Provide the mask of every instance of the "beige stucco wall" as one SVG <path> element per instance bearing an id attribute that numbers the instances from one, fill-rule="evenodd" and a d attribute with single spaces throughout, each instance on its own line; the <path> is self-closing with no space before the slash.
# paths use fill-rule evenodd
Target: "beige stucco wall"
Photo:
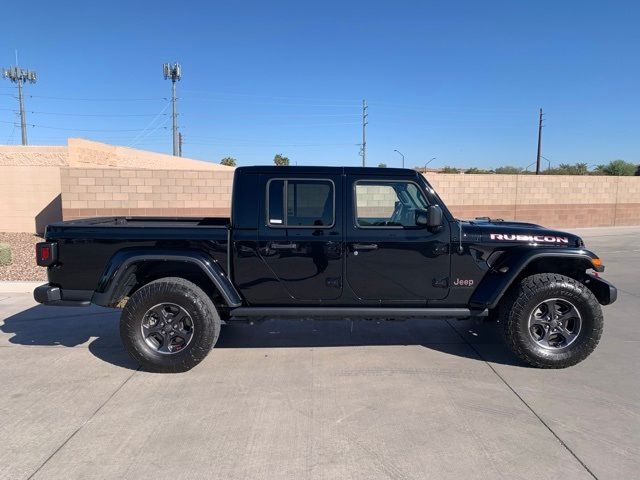
<path id="1" fill-rule="evenodd" d="M 60 167 L 43 165 L 31 166 L 2 165 L 0 172 L 0 230 L 4 232 L 43 232 L 47 223 L 58 221 L 62 218 L 61 199 Z"/>
<path id="2" fill-rule="evenodd" d="M 106 168 L 130 168 L 176 170 L 202 170 L 233 171 L 233 168 L 210 162 L 163 154 L 126 147 L 106 144 L 77 138 L 68 138 L 68 150 L 69 166 L 91 168 L 99 167 Z"/>
<path id="3" fill-rule="evenodd" d="M 58 166 L 67 165 L 68 151 L 67 146 L 34 146 L 0 145 L 0 166 L 24 166 L 35 165 Z"/>

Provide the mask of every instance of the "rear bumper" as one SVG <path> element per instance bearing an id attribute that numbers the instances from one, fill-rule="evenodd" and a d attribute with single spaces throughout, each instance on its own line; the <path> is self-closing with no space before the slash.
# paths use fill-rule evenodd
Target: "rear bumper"
<path id="1" fill-rule="evenodd" d="M 45 284 L 36 288 L 33 293 L 35 300 L 39 303 L 51 306 L 86 306 L 90 305 L 93 292 L 91 291 L 77 290 L 64 290 L 49 284 Z"/>
<path id="2" fill-rule="evenodd" d="M 587 287 L 591 290 L 598 300 L 601 305 L 608 305 L 614 303 L 617 299 L 617 288 L 609 282 L 599 277 L 593 275 L 589 275 L 585 283 Z"/>

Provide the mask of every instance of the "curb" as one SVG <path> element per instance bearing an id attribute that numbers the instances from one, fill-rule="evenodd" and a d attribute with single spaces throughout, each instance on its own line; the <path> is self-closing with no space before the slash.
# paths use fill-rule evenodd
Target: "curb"
<path id="1" fill-rule="evenodd" d="M 39 281 L 35 282 L 29 281 L 0 281 L 0 293 L 32 293 L 35 288 L 46 283 L 46 281 Z"/>

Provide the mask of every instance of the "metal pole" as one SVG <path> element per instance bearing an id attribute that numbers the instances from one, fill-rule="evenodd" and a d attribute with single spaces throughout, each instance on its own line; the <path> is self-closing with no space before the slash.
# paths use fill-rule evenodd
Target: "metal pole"
<path id="1" fill-rule="evenodd" d="M 24 104 L 23 84 L 26 82 L 34 84 L 37 80 L 37 75 L 35 71 L 26 70 L 16 66 L 2 69 L 2 76 L 17 84 L 18 90 L 19 109 L 22 141 L 22 145 L 28 145 L 26 127 L 26 116 Z"/>
<path id="2" fill-rule="evenodd" d="M 180 148 L 178 136 L 177 111 L 176 82 L 181 79 L 181 65 L 177 63 L 172 64 L 166 63 L 163 66 L 164 79 L 171 79 L 172 83 L 172 124 L 173 156 L 180 156 Z"/>
<path id="3" fill-rule="evenodd" d="M 366 100 L 363 99 L 362 104 L 362 166 L 365 167 L 366 165 L 366 127 L 367 123 L 366 118 L 369 116 L 365 113 L 367 109 Z"/>
<path id="4" fill-rule="evenodd" d="M 176 99 L 176 80 L 174 77 L 172 80 L 172 110 L 173 132 L 173 155 L 178 157 L 179 151 L 178 139 L 177 132 L 177 122 Z"/>
<path id="5" fill-rule="evenodd" d="M 399 150 L 395 149 L 394 150 L 395 152 L 399 154 L 402 158 L 402 168 L 406 167 L 405 166 L 405 157 Z"/>
<path id="6" fill-rule="evenodd" d="M 21 129 L 22 145 L 28 145 L 27 137 L 26 124 L 26 118 L 25 114 L 23 93 L 22 84 L 22 80 L 20 77 L 17 82 L 18 87 L 19 107 L 21 122 Z"/>
<path id="7" fill-rule="evenodd" d="M 536 175 L 540 174 L 540 170 L 541 148 L 541 140 L 543 113 L 542 108 L 540 108 L 539 115 L 538 141 L 537 149 L 536 170 Z"/>

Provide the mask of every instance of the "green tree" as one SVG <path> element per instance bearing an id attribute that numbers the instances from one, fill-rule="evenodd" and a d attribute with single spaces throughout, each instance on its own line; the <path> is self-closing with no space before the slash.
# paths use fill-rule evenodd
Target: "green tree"
<path id="1" fill-rule="evenodd" d="M 275 165 L 280 166 L 288 166 L 290 165 L 290 161 L 288 157 L 284 156 L 281 154 L 276 154 L 273 160 Z"/>
<path id="2" fill-rule="evenodd" d="M 235 158 L 231 157 L 224 157 L 220 162 L 221 165 L 229 166 L 231 167 L 235 167 L 237 162 Z"/>
<path id="3" fill-rule="evenodd" d="M 615 176 L 634 176 L 637 167 L 633 163 L 627 162 L 621 159 L 617 159 L 612 161 L 607 164 L 599 165 L 596 168 L 596 172 L 606 175 Z"/>
<path id="4" fill-rule="evenodd" d="M 504 167 L 499 167 L 494 170 L 496 174 L 519 174 L 523 172 L 523 168 L 519 167 L 511 166 L 502 166 Z"/>
<path id="5" fill-rule="evenodd" d="M 445 166 L 441 169 L 441 173 L 460 173 L 461 170 L 458 168 L 449 166 Z"/>
<path id="6" fill-rule="evenodd" d="M 540 172 L 544 174 L 557 175 L 589 175 L 588 167 L 589 166 L 585 163 L 568 164 L 564 163 L 559 165 L 559 167 L 548 170 Z"/>
<path id="7" fill-rule="evenodd" d="M 387 164 L 383 163 L 379 163 L 378 167 L 381 168 L 387 168 Z"/>
<path id="8" fill-rule="evenodd" d="M 492 171 L 483 169 L 480 169 L 476 167 L 472 167 L 464 171 L 467 174 L 488 174 L 493 173 Z"/>

